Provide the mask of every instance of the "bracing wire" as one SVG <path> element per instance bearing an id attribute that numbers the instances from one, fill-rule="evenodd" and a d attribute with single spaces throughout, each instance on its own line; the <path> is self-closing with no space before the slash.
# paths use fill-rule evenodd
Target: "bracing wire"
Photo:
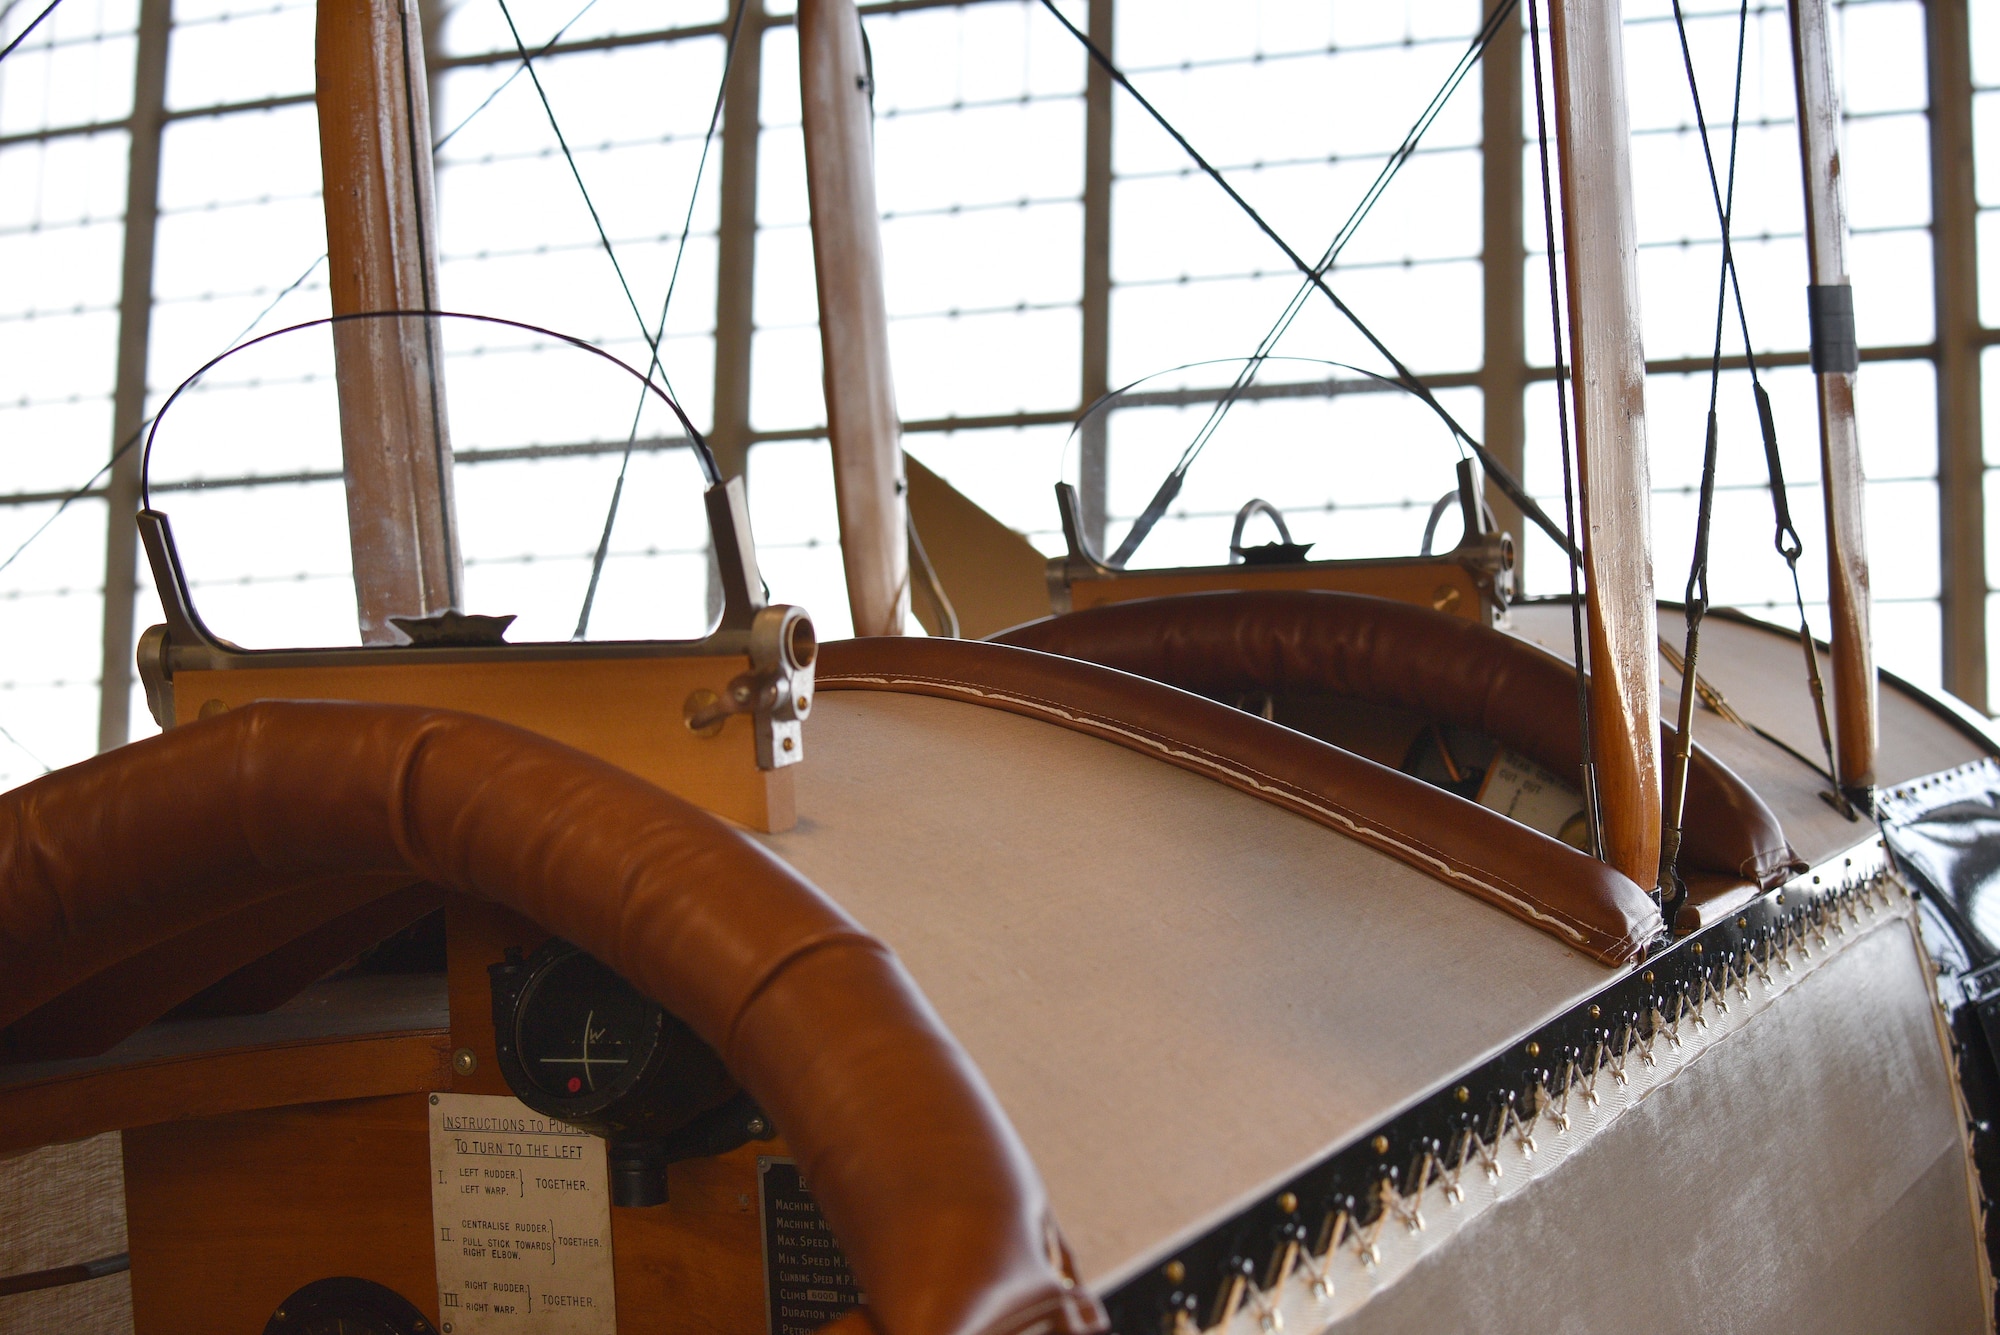
<path id="1" fill-rule="evenodd" d="M 1790 515 L 1787 489 L 1770 398 L 1761 381 L 1734 254 L 1730 226 L 1748 8 L 1745 0 L 1740 11 L 1735 104 L 1732 109 L 1729 189 L 1726 197 L 1717 175 L 1679 0 L 1674 3 L 1676 25 L 1721 235 L 1723 281 L 1727 284 L 1726 295 L 1719 299 L 1715 363 L 1712 372 L 1708 441 L 1704 472 L 1702 521 L 1698 530 L 1696 558 L 1701 578 L 1699 591 L 1704 612 L 1707 605 L 1706 552 L 1706 517 L 1712 494 L 1721 331 L 1724 315 L 1720 302 L 1733 295 L 1759 422 L 1774 513 L 1774 547 L 1787 563 L 1800 624 L 1799 635 L 1826 765 L 1822 773 L 1833 787 L 1830 796 L 1843 811 L 1851 815 L 1851 808 L 1837 781 L 1831 729 L 1817 653 L 1805 607 L 1798 565 L 1804 546 Z M 1683 690 L 1690 690 L 1695 666 L 1692 658 L 1688 658 Z M 1689 587 L 1690 607 L 1697 589 L 1692 572 Z"/>
<path id="2" fill-rule="evenodd" d="M 49 4 L 36 15 L 7 45 L 4 49 L 0 49 L 0 61 L 3 61 L 17 49 L 34 30 L 57 9 L 63 0 L 52 0 Z"/>
<path id="3" fill-rule="evenodd" d="M 651 344 L 652 350 L 647 375 L 661 368 L 659 350 L 686 249 L 710 151 L 722 115 L 747 0 L 736 0 L 725 46 L 723 66 L 690 193 L 674 260 Z M 608 505 L 598 545 L 594 553 L 582 606 L 572 640 L 584 640 L 619 510 L 646 399 L 642 389 Z"/>
<path id="4" fill-rule="evenodd" d="M 1388 159 L 1314 266 L 1321 277 L 1330 270 L 1389 185 L 1414 154 L 1422 138 L 1468 74 L 1474 68 L 1519 0 L 1500 0 L 1405 137 Z M 1172 470 L 1184 477 L 1305 307 L 1314 290 L 1311 281 L 1302 281 L 1222 398 L 1218 400 Z M 1132 551 L 1120 546 L 1124 558 L 1129 559 Z"/>
<path id="5" fill-rule="evenodd" d="M 1684 641 L 1681 656 L 1682 693 L 1665 795 L 1661 853 L 1661 893 L 1671 895 L 1675 911 L 1687 893 L 1677 868 L 1683 830 L 1685 795 L 1691 752 L 1701 625 L 1709 606 L 1709 555 L 1719 443 L 1718 406 L 1732 267 L 1731 229 L 1739 139 L 1744 56 L 1746 47 L 1748 0 L 1741 0 L 1725 187 L 1719 184 L 1680 2 L 1673 0 L 1673 11 L 1711 188 L 1717 208 L 1721 247 L 1709 393 L 1695 536 L 1684 600 Z"/>
<path id="6" fill-rule="evenodd" d="M 505 79 L 493 88 L 479 104 L 447 132 L 432 143 L 433 153 L 440 151 L 445 145 L 491 105 L 521 75 L 523 66 L 512 69 Z M 563 36 L 595 6 L 598 0 L 587 0 L 583 7 L 558 29 L 550 39 L 534 52 L 536 59 L 545 56 L 561 41 Z"/>
<path id="7" fill-rule="evenodd" d="M 110 456 L 89 478 L 65 494 L 55 510 L 0 563 L 0 573 L 10 567 L 38 540 L 73 503 L 90 495 L 103 478 L 144 439 L 153 419 L 149 416 L 141 420 L 132 433 L 119 443 Z M 280 291 L 225 347 L 225 352 L 241 343 L 288 297 L 305 283 L 330 256 L 324 252 Z M 433 143 L 433 153 L 482 114 L 521 71 L 517 68 L 507 79 L 444 136 Z M 545 55 L 599 0 L 589 0 L 534 54 Z M 45 17 L 56 6 L 52 5 L 40 17 Z"/>
<path id="8" fill-rule="evenodd" d="M 1601 859 L 1603 848 L 1594 761 L 1593 718 L 1585 671 L 1582 591 L 1580 587 L 1580 559 L 1575 546 L 1577 507 L 1568 404 L 1569 379 L 1564 358 L 1564 340 L 1545 97 L 1537 0 L 1527 0 L 1535 100 L 1538 154 L 1549 285 L 1560 459 L 1562 470 L 1565 526 L 1572 555 L 1568 563 L 1574 672 L 1581 754 L 1580 776 L 1583 795 L 1589 851 Z"/>
<path id="9" fill-rule="evenodd" d="M 1396 379 L 1444 421 L 1454 436 L 1476 455 L 1487 474 L 1510 500 L 1567 552 L 1574 554 L 1574 545 L 1506 467 L 1445 409 L 1426 384 L 1405 365 L 1317 272 L 1155 106 L 1131 82 L 1122 69 L 1057 7 L 1054 0 L 1042 0 L 1043 7 L 1078 41 L 1106 74 L 1132 97 L 1287 259 L 1335 308 L 1394 370 Z M 1136 522 L 1119 550 L 1127 557 L 1156 523 L 1179 490 L 1180 475 L 1171 474 Z"/>
<path id="10" fill-rule="evenodd" d="M 656 359 L 659 339 L 653 335 L 620 262 L 542 83 L 505 0 L 496 0 L 508 26 L 524 69 L 528 74 L 565 161 L 577 186 L 641 334 Z M 718 468 L 705 439 L 691 425 L 686 424 L 697 458 L 710 485 L 722 482 Z M 671 395 L 672 383 L 662 368 L 662 377 Z"/>

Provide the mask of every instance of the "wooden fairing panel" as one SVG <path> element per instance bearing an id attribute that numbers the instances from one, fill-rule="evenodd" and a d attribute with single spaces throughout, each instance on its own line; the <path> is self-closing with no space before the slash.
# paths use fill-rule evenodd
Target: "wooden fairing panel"
<path id="1" fill-rule="evenodd" d="M 258 1330 L 286 1296 L 311 1281 L 339 1274 L 368 1278 L 396 1290 L 438 1322 L 425 1093 L 354 1100 L 178 1120 L 125 1134 L 137 1329 L 144 1335 Z M 726 1155 L 669 1166 L 669 1204 L 645 1209 L 615 1209 L 611 1218 L 620 1323 L 634 1329 L 755 1330 L 765 1317 L 755 1159 L 788 1151 L 779 1141 L 753 1144 Z M 523 917 L 466 895 L 452 895 L 447 903 L 451 1021 L 449 1045 L 439 1033 L 426 1087 L 489 1095 L 509 1095 L 495 1058 L 487 966 L 500 961 L 510 946 L 530 953 L 550 935 Z M 447 1051 L 473 1053 L 471 1069 L 446 1060 Z M 359 1072 L 340 1068 L 352 1090 Z"/>
<path id="2" fill-rule="evenodd" d="M 198 1335 L 258 1331 L 287 1296 L 311 1281 L 342 1274 L 371 1279 L 401 1293 L 436 1323 L 440 1317 L 432 1241 L 426 1094 L 266 1110 L 157 1125 L 124 1134 L 136 1330 L 142 1335 Z M 657 1207 L 611 1211 L 618 1319 L 624 1329 L 735 1332 L 760 1330 L 766 1318 L 756 1157 L 788 1153 L 782 1142 L 751 1144 L 726 1155 L 668 1166 L 669 1202 Z"/>
<path id="3" fill-rule="evenodd" d="M 688 730 L 683 709 L 690 695 L 703 688 L 724 696 L 730 681 L 751 666 L 741 654 L 712 656 L 521 659 L 503 662 L 378 665 L 363 662 L 328 666 L 181 671 L 173 677 L 175 720 L 183 724 L 262 699 L 333 700 L 422 705 L 477 714 L 523 727 L 599 757 L 739 824 L 761 830 L 785 829 L 795 817 L 790 768 L 759 770 L 749 715 L 730 716 L 716 735 L 705 737 Z"/>

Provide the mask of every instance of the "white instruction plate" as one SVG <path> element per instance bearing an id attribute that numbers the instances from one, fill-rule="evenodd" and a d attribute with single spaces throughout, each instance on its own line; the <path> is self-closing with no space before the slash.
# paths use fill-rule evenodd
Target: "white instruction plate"
<path id="1" fill-rule="evenodd" d="M 444 1335 L 616 1335 L 616 1321 L 606 1153 L 603 1140 L 538 1114 L 511 1097 L 440 1093 L 429 1096 L 434 1244 Z"/>

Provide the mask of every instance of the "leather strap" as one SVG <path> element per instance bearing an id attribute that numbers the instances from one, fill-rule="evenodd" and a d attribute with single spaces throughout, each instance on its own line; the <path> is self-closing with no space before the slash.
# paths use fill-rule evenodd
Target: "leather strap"
<path id="1" fill-rule="evenodd" d="M 818 689 L 891 691 L 935 696 L 1026 715 L 1111 741 L 1248 792 L 1371 845 L 1556 936 L 1566 944 L 1611 965 L 1627 963 L 1661 930 L 1661 915 L 1645 892 L 1618 872 L 1536 831 L 1434 786 L 1266 720 L 1157 682 L 1069 658 L 988 643 L 935 639 L 875 638 L 825 643 L 815 669 Z"/>
<path id="2" fill-rule="evenodd" d="M 0 799 L 0 1018 L 7 1025 L 96 974 L 197 927 L 324 876 L 394 872 L 493 899 L 592 952 L 699 1032 L 784 1131 L 870 1300 L 867 1321 L 885 1335 L 1075 1335 L 1103 1328 L 1103 1310 L 1077 1282 L 1031 1160 L 984 1082 L 891 951 L 773 855 L 711 815 L 604 762 L 509 725 L 449 712 L 381 705 L 265 702 L 171 731 L 40 778 Z"/>
<path id="3" fill-rule="evenodd" d="M 1085 659 L 1213 697 L 1256 691 L 1320 692 L 1409 707 L 1436 720 L 1478 730 L 1560 774 L 1576 774 L 1580 763 L 1574 673 L 1570 665 L 1526 641 L 1426 607 L 1356 594 L 1322 591 L 1259 591 L 1184 595 L 1107 605 L 1016 627 L 994 637 L 996 642 Z M 1733 771 L 1697 744 L 1690 767 L 1681 866 L 1688 873 L 1737 877 L 1771 888 L 1805 868 L 1769 807 Z"/>

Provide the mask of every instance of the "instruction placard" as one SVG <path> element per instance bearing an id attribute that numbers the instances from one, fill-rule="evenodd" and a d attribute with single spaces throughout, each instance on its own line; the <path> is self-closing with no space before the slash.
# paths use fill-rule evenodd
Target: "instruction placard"
<path id="1" fill-rule="evenodd" d="M 863 1304 L 864 1297 L 804 1177 L 791 1159 L 759 1156 L 758 1164 L 767 1292 L 769 1335 L 810 1335 L 851 1309 Z"/>
<path id="2" fill-rule="evenodd" d="M 511 1097 L 440 1093 L 429 1096 L 434 1246 L 444 1335 L 616 1335 L 616 1322 L 606 1153 L 603 1140 L 538 1114 Z"/>

